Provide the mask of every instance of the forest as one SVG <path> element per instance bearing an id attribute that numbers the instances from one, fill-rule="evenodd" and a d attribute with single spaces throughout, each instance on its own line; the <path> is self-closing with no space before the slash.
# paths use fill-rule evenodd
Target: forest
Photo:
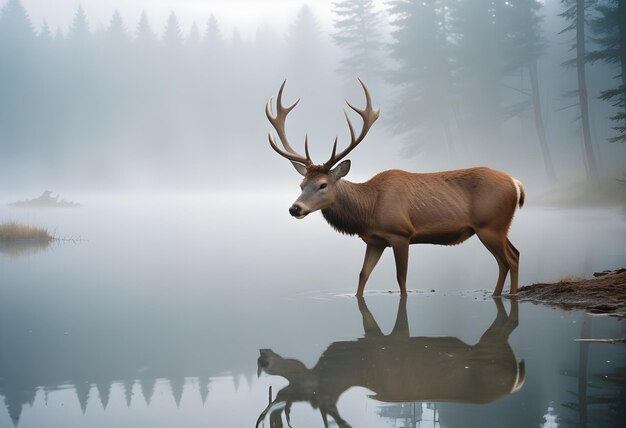
<path id="1" fill-rule="evenodd" d="M 151 24 L 148 10 L 136 23 L 123 19 L 124 10 L 114 11 L 106 28 L 91 28 L 88 10 L 79 5 L 68 28 L 52 28 L 46 22 L 34 23 L 20 0 L 6 0 L 0 10 L 0 175 L 5 190 L 55 185 L 67 188 L 137 188 L 219 187 L 225 174 L 231 182 L 249 186 L 252 174 L 258 182 L 281 182 L 281 173 L 260 166 L 281 164 L 266 142 L 269 126 L 262 108 L 287 77 L 286 98 L 303 100 L 289 128 L 297 145 L 303 144 L 305 131 L 311 137 L 314 157 L 327 158 L 335 133 L 345 145 L 347 130 L 341 110 L 344 97 L 357 104 L 363 102 L 357 77 L 365 80 L 381 110 L 381 121 L 356 156 L 365 172 L 395 166 L 420 172 L 482 164 L 511 171 L 526 182 L 549 185 L 579 180 L 593 182 L 623 178 L 626 125 L 626 2 L 622 0 L 495 0 L 393 0 L 381 3 L 370 0 L 338 0 L 333 3 L 333 21 L 325 27 L 312 8 L 303 3 L 285 34 L 260 24 L 253 37 L 242 37 L 237 29 L 228 34 L 222 31 L 218 16 L 182 29 L 174 10 L 162 29 Z"/>

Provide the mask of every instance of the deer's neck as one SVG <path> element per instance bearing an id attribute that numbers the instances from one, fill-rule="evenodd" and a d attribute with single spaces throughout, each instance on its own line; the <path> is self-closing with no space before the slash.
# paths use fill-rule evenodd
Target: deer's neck
<path id="1" fill-rule="evenodd" d="M 364 183 L 354 183 L 344 180 L 339 180 L 336 184 L 336 199 L 332 206 L 321 211 L 326 220 L 333 228 L 339 232 L 350 235 L 363 235 L 367 230 L 373 209 L 375 197 L 372 190 Z"/>

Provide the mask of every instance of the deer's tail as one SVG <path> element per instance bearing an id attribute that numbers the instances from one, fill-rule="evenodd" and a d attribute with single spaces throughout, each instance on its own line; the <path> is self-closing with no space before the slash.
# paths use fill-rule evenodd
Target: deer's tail
<path id="1" fill-rule="evenodd" d="M 513 182 L 515 186 L 517 194 L 517 205 L 521 208 L 523 207 L 525 200 L 525 190 L 523 185 L 521 181 L 515 178 L 513 178 Z"/>

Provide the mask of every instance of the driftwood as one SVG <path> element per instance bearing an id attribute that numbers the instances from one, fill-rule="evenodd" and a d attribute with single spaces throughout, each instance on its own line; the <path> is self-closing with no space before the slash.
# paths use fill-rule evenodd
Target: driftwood
<path id="1" fill-rule="evenodd" d="M 621 343 L 626 343 L 626 338 L 620 338 L 608 339 L 610 338 L 596 339 L 589 338 L 587 339 L 575 339 L 576 342 L 580 342 L 601 343 L 606 343 L 610 344 Z"/>

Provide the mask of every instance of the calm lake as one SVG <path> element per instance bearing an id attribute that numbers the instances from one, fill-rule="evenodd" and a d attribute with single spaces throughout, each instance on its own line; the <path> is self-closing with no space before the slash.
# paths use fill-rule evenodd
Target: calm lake
<path id="1" fill-rule="evenodd" d="M 127 195 L 73 198 L 85 205 L 79 208 L 36 209 L 7 207 L 14 197 L 1 201 L 0 221 L 14 220 L 47 227 L 66 241 L 40 246 L 0 246 L 0 401 L 0 427 L 254 427 L 287 426 L 287 413 L 293 427 L 321 427 L 326 413 L 330 426 L 375 427 L 621 427 L 626 419 L 626 345 L 582 344 L 573 339 L 626 337 L 626 321 L 489 297 L 497 278 L 497 263 L 475 236 L 459 247 L 412 246 L 407 286 L 412 292 L 403 300 L 397 293 L 392 252 L 388 249 L 368 282 L 364 301 L 353 297 L 365 247 L 359 239 L 336 234 L 317 213 L 297 222 L 286 211 L 297 195 L 297 188 L 292 193 Z M 520 284 L 557 280 L 566 276 L 590 277 L 594 271 L 626 266 L 626 221 L 620 210 L 550 210 L 533 208 L 532 203 L 517 213 L 509 236 L 521 253 Z"/>

